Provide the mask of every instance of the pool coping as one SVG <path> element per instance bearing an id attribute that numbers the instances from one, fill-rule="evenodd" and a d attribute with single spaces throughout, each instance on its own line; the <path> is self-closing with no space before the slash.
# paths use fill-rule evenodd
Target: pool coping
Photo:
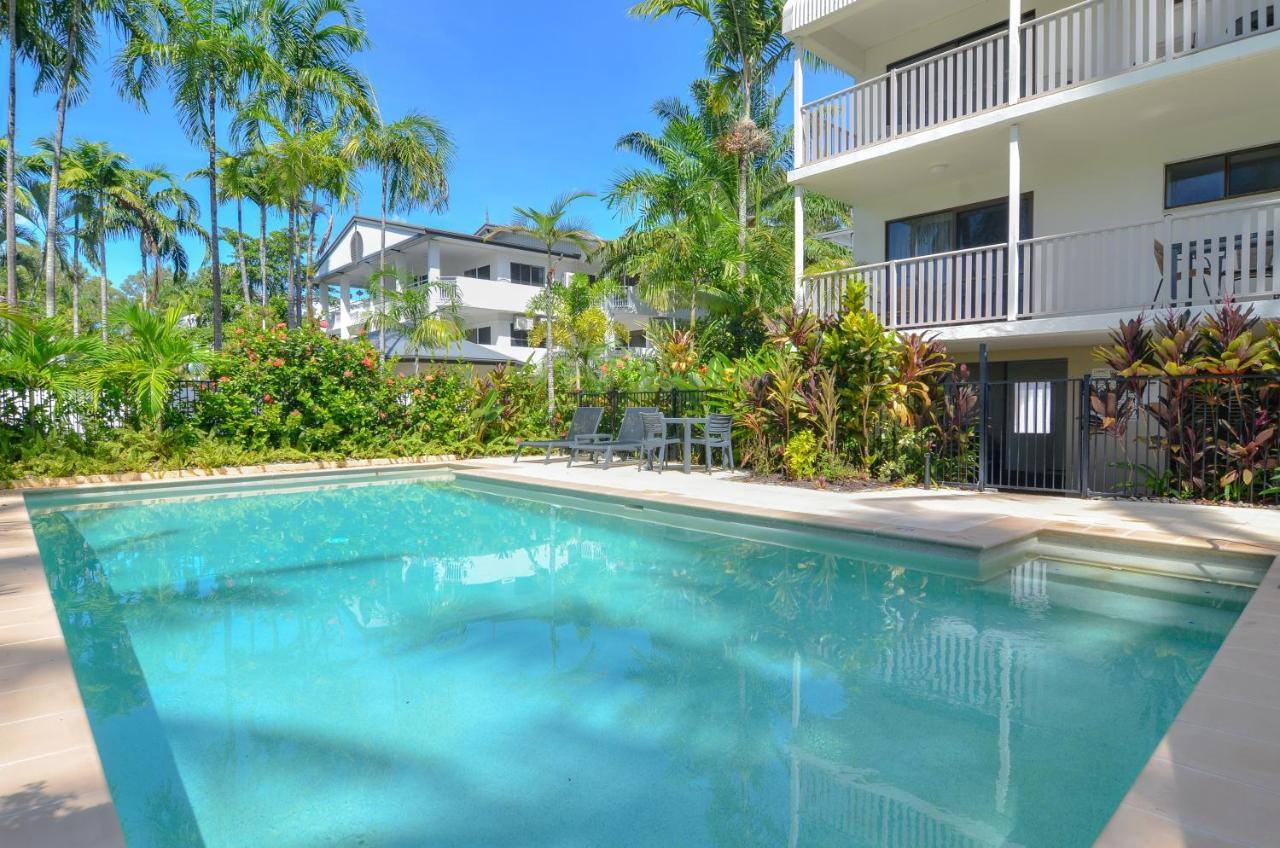
<path id="1" fill-rule="evenodd" d="M 1139 844 L 1217 847 L 1266 846 L 1280 829 L 1280 537 L 1272 547 L 1230 539 L 1179 537 L 1172 545 L 1168 537 L 1138 530 L 1122 534 L 1126 541 L 1204 551 L 1270 556 L 1272 561 L 1255 593 L 1161 742 L 1095 844 L 1109 848 Z M 76 683 L 25 504 L 28 489 L 0 489 L 0 750 L 21 755 L 0 754 L 0 827 L 12 827 L 16 846 L 122 846 L 124 842 Z M 310 463 L 131 480 L 104 479 L 47 487 L 61 489 L 141 488 L 165 482 L 210 480 L 238 476 L 267 480 L 322 471 L 356 475 L 393 464 L 400 470 L 448 468 L 459 475 L 540 488 L 824 529 L 951 546 L 982 553 L 1045 534 L 1097 538 L 1099 529 L 1085 521 L 1007 517 L 960 530 L 907 528 L 882 522 L 814 514 L 685 496 L 678 490 L 659 493 L 531 478 L 486 464 L 435 459 L 431 461 L 350 465 Z"/>

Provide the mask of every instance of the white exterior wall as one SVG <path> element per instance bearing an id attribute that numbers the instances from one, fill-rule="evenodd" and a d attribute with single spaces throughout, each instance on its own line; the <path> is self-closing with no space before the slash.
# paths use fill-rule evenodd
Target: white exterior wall
<path id="1" fill-rule="evenodd" d="M 1033 193 L 1032 232 L 1021 235 L 1028 238 L 1123 226 L 1158 220 L 1164 215 L 1164 172 L 1166 164 L 1280 141 L 1280 114 L 1260 109 L 1228 123 L 1217 120 L 1195 121 L 1191 116 L 1181 122 L 1182 132 L 1156 131 L 1136 134 L 1124 143 L 1063 150 L 1058 144 L 1047 150 L 1046 138 L 1024 130 L 1022 137 L 1022 191 Z M 887 221 L 1005 197 L 1007 190 L 1007 168 L 968 171 L 960 162 L 939 179 L 909 190 L 855 201 L 853 247 L 857 263 L 883 262 Z M 1222 203 L 1180 208 L 1178 212 L 1203 211 L 1249 199 L 1233 199 Z M 878 167 L 894 168 L 893 157 L 887 157 Z M 1250 198 L 1259 200 L 1278 196 L 1271 194 Z"/>

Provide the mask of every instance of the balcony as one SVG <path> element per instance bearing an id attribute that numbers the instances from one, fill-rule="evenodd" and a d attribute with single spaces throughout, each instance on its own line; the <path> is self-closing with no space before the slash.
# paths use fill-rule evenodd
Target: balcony
<path id="1" fill-rule="evenodd" d="M 1003 31 L 905 66 L 803 106 L 797 152 L 800 164 L 813 164 L 1009 105 L 1012 75 L 1021 100 L 1037 98 L 1276 30 L 1280 23 L 1280 0 L 1088 0 L 1019 25 L 1019 67 L 1010 69 L 1009 33 Z M 795 5 L 795 14 L 825 6 L 844 8 L 849 0 L 810 0 Z"/>
<path id="2" fill-rule="evenodd" d="M 838 314 L 846 285 L 858 279 L 867 287 L 865 307 L 891 329 L 917 329 L 986 322 L 1161 310 L 1212 305 L 1228 297 L 1241 301 L 1271 300 L 1280 296 L 1275 260 L 1277 236 L 1280 232 L 1280 201 L 1271 200 L 1192 213 L 1169 215 L 1159 220 L 1124 227 L 1026 239 L 1018 243 L 1019 271 L 1011 288 L 1007 246 L 1003 244 L 853 267 L 804 279 L 804 303 L 808 309 L 822 316 Z"/>

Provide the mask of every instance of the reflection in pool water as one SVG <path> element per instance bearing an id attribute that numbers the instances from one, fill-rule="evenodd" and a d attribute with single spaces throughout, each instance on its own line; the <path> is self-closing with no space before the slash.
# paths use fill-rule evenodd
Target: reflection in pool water
<path id="1" fill-rule="evenodd" d="M 401 483 L 122 503 L 106 508 L 37 510 L 34 522 L 107 775 L 130 846 L 632 846 L 1084 846 L 1095 838 L 1235 621 L 1248 592 L 1038 560 L 985 583 L 928 574 L 851 548 L 843 557 L 649 523 L 439 483 Z"/>

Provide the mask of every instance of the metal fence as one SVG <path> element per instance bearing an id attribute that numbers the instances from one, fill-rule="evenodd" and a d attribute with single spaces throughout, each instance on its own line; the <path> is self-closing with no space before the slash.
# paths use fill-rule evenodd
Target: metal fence
<path id="1" fill-rule="evenodd" d="M 137 412 L 131 401 L 112 388 L 97 392 L 78 390 L 63 393 L 60 397 L 46 390 L 0 384 L 0 426 L 18 429 L 34 428 L 45 431 L 55 430 L 83 434 L 94 429 L 115 429 L 137 421 Z M 216 385 L 212 380 L 180 380 L 174 385 L 169 398 L 168 413 L 183 417 L 194 416 L 200 394 Z"/>
<path id="2" fill-rule="evenodd" d="M 600 428 L 608 432 L 616 431 L 621 422 L 624 410 L 629 407 L 653 407 L 670 417 L 700 416 L 717 410 L 710 393 L 705 390 L 667 389 L 666 390 L 581 392 L 577 393 L 577 407 L 603 407 L 604 413 Z"/>
<path id="3" fill-rule="evenodd" d="M 947 485 L 1107 497 L 1202 499 L 1268 505 L 1280 504 L 1280 375 L 1194 375 L 1181 377 L 1089 377 L 1023 381 L 993 380 L 948 383 L 944 390 L 944 407 L 930 460 L 932 479 Z"/>

